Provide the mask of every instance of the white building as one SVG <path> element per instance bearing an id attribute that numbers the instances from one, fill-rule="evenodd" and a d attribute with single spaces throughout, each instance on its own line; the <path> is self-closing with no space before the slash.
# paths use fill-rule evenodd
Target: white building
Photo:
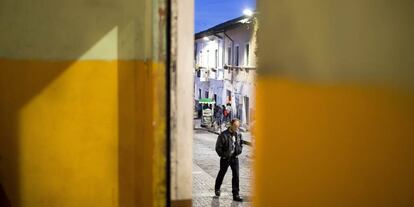
<path id="1" fill-rule="evenodd" d="M 217 105 L 225 105 L 230 102 L 232 108 L 232 117 L 240 119 L 244 127 L 248 127 L 252 119 L 251 115 L 254 107 L 254 95 L 256 68 L 256 61 L 255 50 L 256 46 L 255 25 L 255 17 L 241 16 L 241 17 L 228 21 L 201 32 L 195 34 L 195 50 L 194 54 L 196 71 L 195 76 L 195 93 L 194 97 L 196 101 L 202 98 L 210 98 L 216 101 Z"/>

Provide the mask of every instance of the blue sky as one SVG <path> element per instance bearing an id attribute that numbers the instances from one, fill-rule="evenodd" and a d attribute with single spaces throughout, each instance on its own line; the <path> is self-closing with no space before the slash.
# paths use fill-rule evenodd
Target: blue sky
<path id="1" fill-rule="evenodd" d="M 247 8 L 254 10 L 256 6 L 255 0 L 195 0 L 195 32 L 202 31 L 211 27 L 218 24 L 237 17 L 241 16 L 244 9 Z"/>

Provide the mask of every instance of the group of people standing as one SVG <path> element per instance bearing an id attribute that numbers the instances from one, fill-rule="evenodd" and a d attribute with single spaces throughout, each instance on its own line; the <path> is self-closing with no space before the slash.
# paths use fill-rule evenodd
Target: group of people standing
<path id="1" fill-rule="evenodd" d="M 221 128 L 222 124 L 224 123 L 224 124 L 228 123 L 232 120 L 233 116 L 232 115 L 232 111 L 231 104 L 226 104 L 228 105 L 221 105 L 223 106 L 215 105 L 214 110 L 214 118 L 215 124 Z"/>

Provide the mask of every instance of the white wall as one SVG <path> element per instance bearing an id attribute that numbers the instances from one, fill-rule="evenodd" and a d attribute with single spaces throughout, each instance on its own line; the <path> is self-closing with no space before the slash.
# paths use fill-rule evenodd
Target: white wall
<path id="1" fill-rule="evenodd" d="M 215 68 L 215 51 L 217 50 L 218 55 L 217 62 L 218 68 L 222 68 L 222 48 L 223 40 L 220 39 L 214 36 L 207 36 L 211 39 L 209 40 L 205 40 L 202 38 L 195 41 L 197 45 L 197 56 L 196 60 L 197 60 L 196 64 L 201 67 L 210 68 Z M 201 54 L 199 53 L 202 52 Z"/>
<path id="2" fill-rule="evenodd" d="M 242 66 L 246 66 L 245 53 L 245 45 L 248 44 L 250 49 L 249 56 L 249 66 L 255 66 L 256 64 L 256 59 L 254 51 L 256 46 L 256 37 L 254 34 L 255 32 L 253 24 L 243 24 L 242 26 L 226 31 L 226 34 L 234 41 L 234 45 L 232 53 L 233 59 L 233 63 L 235 63 L 235 54 L 236 46 L 238 45 L 240 49 L 239 50 L 239 65 Z M 230 39 L 226 38 L 226 48 L 231 47 L 231 43 Z M 226 58 L 228 57 L 226 53 Z"/>
<path id="3" fill-rule="evenodd" d="M 255 53 L 256 45 L 255 29 L 251 23 L 249 24 L 245 24 L 230 30 L 225 31 L 225 33 L 217 33 L 221 38 L 214 36 L 209 36 L 209 40 L 205 40 L 202 38 L 196 40 L 197 48 L 197 53 L 196 64 L 200 67 L 205 67 L 201 71 L 202 75 L 207 71 L 209 71 L 207 77 L 199 79 L 196 75 L 195 90 L 194 98 L 198 101 L 198 89 L 202 89 L 202 98 L 204 98 L 205 91 L 209 91 L 209 97 L 213 99 L 213 94 L 217 94 L 217 104 L 222 105 L 227 104 L 227 90 L 231 91 L 232 100 L 231 101 L 233 117 L 235 117 L 237 113 L 237 105 L 241 103 L 241 108 L 240 117 L 243 124 L 247 123 L 246 117 L 246 113 L 250 113 L 250 108 L 248 112 L 245 110 L 244 99 L 245 96 L 249 98 L 249 107 L 254 108 L 254 99 L 253 92 L 255 87 L 255 83 L 256 70 L 249 70 L 249 73 L 245 70 L 221 70 L 225 64 L 230 65 L 235 65 L 236 57 L 235 46 L 239 45 L 239 66 L 244 67 L 255 67 L 256 61 Z M 218 69 L 216 72 L 210 69 L 215 67 L 215 50 L 218 49 Z M 246 64 L 246 52 L 245 48 L 246 44 L 249 44 L 249 65 Z M 231 49 L 230 59 L 230 64 L 228 64 L 228 60 L 229 56 L 228 51 L 229 46 Z M 223 51 L 224 53 L 224 63 L 223 60 Z M 202 52 L 200 56 L 200 51 Z"/>

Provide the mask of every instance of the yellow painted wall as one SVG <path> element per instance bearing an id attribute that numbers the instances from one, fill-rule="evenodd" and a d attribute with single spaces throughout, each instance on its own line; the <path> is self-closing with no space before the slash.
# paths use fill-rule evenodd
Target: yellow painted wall
<path id="1" fill-rule="evenodd" d="M 414 206 L 414 201 L 414 122 L 413 47 L 412 35 L 413 29 L 413 4 L 409 1 L 376 1 L 372 0 L 330 1 L 326 0 L 306 1 L 264 0 L 258 2 L 259 20 L 258 49 L 259 71 L 257 93 L 257 126 L 254 130 L 256 139 L 255 188 L 254 196 L 255 206 L 362 206 Z"/>
<path id="2" fill-rule="evenodd" d="M 4 186 L 14 202 L 22 206 L 73 206 L 87 205 L 113 206 L 118 200 L 118 174 L 117 170 L 118 162 L 118 133 L 117 68 L 116 62 L 77 62 L 72 64 L 68 62 L 53 63 L 41 61 L 4 61 L 0 62 L 2 69 L 0 73 L 1 81 L 2 137 L 1 152 L 6 165 L 2 165 Z M 95 194 L 96 188 L 101 189 L 99 194 Z M 67 202 L 61 203 L 63 197 Z"/>
<path id="3" fill-rule="evenodd" d="M 0 182 L 13 206 L 163 206 L 165 202 L 165 102 L 164 31 L 158 31 L 165 27 L 165 16 L 158 16 L 163 7 L 163 1 L 131 0 L 110 1 L 106 0 L 88 1 L 75 0 L 65 1 L 42 0 L 42 1 L 25 0 L 21 1 L 6 0 L 0 2 L 0 164 Z"/>
<path id="4" fill-rule="evenodd" d="M 256 196 L 257 206 L 411 206 L 413 202 L 413 182 L 414 164 L 412 147 L 414 146 L 414 96 L 412 91 L 400 91 L 387 88 L 350 85 L 325 85 L 273 78 L 261 78 L 258 83 L 257 106 L 259 127 L 255 130 L 258 136 L 256 144 Z"/>
<path id="5" fill-rule="evenodd" d="M 78 61 L 74 62 L 62 61 L 53 62 L 46 61 L 0 60 L 0 85 L 1 141 L 0 150 L 1 154 L 1 182 L 14 206 L 151 206 L 155 195 L 153 191 L 159 187 L 152 177 L 164 177 L 163 169 L 157 169 L 154 162 L 165 158 L 149 156 L 155 152 L 163 156 L 162 149 L 157 150 L 154 137 L 159 136 L 162 143 L 165 126 L 159 110 L 160 106 L 154 105 L 154 99 L 163 94 L 154 90 L 159 89 L 151 79 L 163 77 L 158 71 L 163 70 L 162 66 L 135 61 Z M 165 167 L 165 162 L 157 164 Z M 157 146 L 164 145 L 158 142 Z"/>

